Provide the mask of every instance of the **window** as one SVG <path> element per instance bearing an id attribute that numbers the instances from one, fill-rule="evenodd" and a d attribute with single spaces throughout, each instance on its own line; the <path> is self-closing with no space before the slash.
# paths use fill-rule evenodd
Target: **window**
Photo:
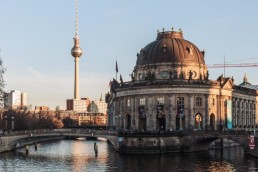
<path id="1" fill-rule="evenodd" d="M 202 97 L 196 97 L 196 106 L 202 106 Z"/>
<path id="2" fill-rule="evenodd" d="M 127 107 L 130 107 L 130 99 L 127 99 Z"/>
<path id="3" fill-rule="evenodd" d="M 157 98 L 158 105 L 159 104 L 164 104 L 164 97 L 161 97 Z"/>
<path id="4" fill-rule="evenodd" d="M 215 98 L 212 98 L 212 103 L 211 101 L 212 106 L 215 106 Z"/>
<path id="5" fill-rule="evenodd" d="M 145 98 L 140 98 L 140 104 L 141 106 L 145 106 Z"/>
<path id="6" fill-rule="evenodd" d="M 167 48 L 165 43 L 163 46 L 163 53 L 166 53 L 167 52 Z"/>
<path id="7" fill-rule="evenodd" d="M 184 109 L 184 97 L 177 97 L 177 102 L 178 114 L 182 114 Z"/>

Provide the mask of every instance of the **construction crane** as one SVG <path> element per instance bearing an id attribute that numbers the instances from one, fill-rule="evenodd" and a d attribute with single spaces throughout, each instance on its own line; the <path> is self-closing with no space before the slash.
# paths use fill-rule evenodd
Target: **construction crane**
<path id="1" fill-rule="evenodd" d="M 258 57 L 254 58 L 244 59 L 235 61 L 227 62 L 226 64 L 225 59 L 225 55 L 224 57 L 224 64 L 209 64 L 211 65 L 207 64 L 208 69 L 209 68 L 224 68 L 224 77 L 225 75 L 225 68 L 232 67 L 230 68 L 237 67 L 258 67 L 258 63 L 245 63 L 233 64 L 233 63 L 242 61 L 253 60 L 258 58 Z"/>
<path id="2" fill-rule="evenodd" d="M 258 67 L 258 63 L 244 63 L 240 64 L 211 64 L 209 65 L 208 63 L 207 67 L 210 68 L 217 68 L 232 67 Z"/>

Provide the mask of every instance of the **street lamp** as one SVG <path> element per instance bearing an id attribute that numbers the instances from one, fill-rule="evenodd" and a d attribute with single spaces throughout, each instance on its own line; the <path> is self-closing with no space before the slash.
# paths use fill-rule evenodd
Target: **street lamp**
<path id="1" fill-rule="evenodd" d="M 7 115 L 5 115 L 5 128 L 7 132 Z"/>
<path id="2" fill-rule="evenodd" d="M 14 116 L 12 116 L 11 120 L 12 118 L 12 131 L 14 131 Z"/>

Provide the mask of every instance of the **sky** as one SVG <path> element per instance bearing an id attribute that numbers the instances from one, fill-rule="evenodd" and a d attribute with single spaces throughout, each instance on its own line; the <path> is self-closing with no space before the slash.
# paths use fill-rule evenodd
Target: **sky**
<path id="1" fill-rule="evenodd" d="M 156 39 L 157 30 L 164 30 L 170 31 L 172 27 L 176 30 L 182 28 L 185 39 L 193 43 L 201 50 L 205 49 L 205 64 L 223 64 L 225 59 L 226 63 L 234 64 L 239 63 L 258 63 L 258 0 L 245 1 L 241 0 L 193 0 L 165 0 L 161 1 L 153 0 L 90 0 L 79 0 L 79 34 L 81 46 L 83 53 L 79 61 L 80 87 L 80 97 L 88 97 L 92 100 L 98 99 L 110 90 L 108 86 L 110 79 L 115 78 L 115 64 L 117 59 L 119 71 L 125 81 L 130 80 L 130 75 L 136 63 L 136 54 L 149 43 Z M 73 43 L 73 38 L 75 34 L 75 0 L 0 0 L 0 55 L 7 70 L 4 76 L 6 84 L 5 91 L 19 90 L 28 94 L 28 104 L 35 106 L 49 106 L 52 110 L 58 105 L 61 109 L 65 109 L 67 99 L 73 98 L 74 75 L 74 60 L 70 53 Z M 244 73 L 246 73 L 250 83 L 258 84 L 257 72 L 258 68 L 252 67 L 244 68 L 226 68 L 226 77 L 234 76 L 235 84 L 240 84 L 243 80 Z M 210 79 L 215 79 L 224 72 L 223 68 L 209 69 Z"/>

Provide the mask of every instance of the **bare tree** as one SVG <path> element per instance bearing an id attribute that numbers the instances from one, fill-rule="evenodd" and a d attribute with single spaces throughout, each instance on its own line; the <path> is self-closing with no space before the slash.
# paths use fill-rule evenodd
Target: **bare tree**
<path id="1" fill-rule="evenodd" d="M 3 108 L 6 102 L 7 96 L 7 95 L 4 90 L 5 84 L 4 78 L 3 75 L 5 74 L 6 70 L 6 69 L 3 65 L 3 61 L 1 57 L 1 48 L 0 51 L 0 107 Z"/>

